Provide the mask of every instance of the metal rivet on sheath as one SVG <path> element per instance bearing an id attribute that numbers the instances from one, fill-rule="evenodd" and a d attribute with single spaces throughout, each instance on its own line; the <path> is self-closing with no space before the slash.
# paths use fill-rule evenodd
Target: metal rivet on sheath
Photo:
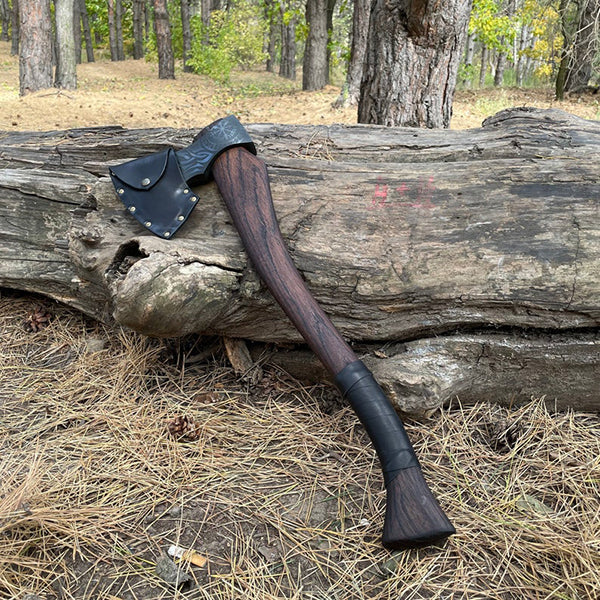
<path id="1" fill-rule="evenodd" d="M 171 233 L 170 235 L 170 231 L 169 233 L 168 231 L 164 233 L 164 237 L 168 237 L 166 238 L 170 237 Z"/>
<path id="2" fill-rule="evenodd" d="M 151 182 L 152 181 L 148 178 L 146 178 L 142 180 L 141 184 L 144 186 L 148 186 Z"/>
<path id="3" fill-rule="evenodd" d="M 152 223 L 150 221 L 146 221 L 144 224 L 145 226 L 149 228 L 150 226 L 151 228 Z"/>
<path id="4" fill-rule="evenodd" d="M 184 221 L 185 217 L 182 215 L 180 215 L 177 217 L 178 221 Z"/>
<path id="5" fill-rule="evenodd" d="M 197 201 L 197 197 L 195 196 L 191 196 L 190 199 L 191 202 L 195 202 Z"/>
<path id="6" fill-rule="evenodd" d="M 118 194 L 120 195 L 124 194 L 124 190 L 123 188 L 119 188 L 117 191 Z"/>
<path id="7" fill-rule="evenodd" d="M 188 194 L 189 193 L 189 189 L 185 188 L 183 191 L 184 194 Z"/>
<path id="8" fill-rule="evenodd" d="M 131 206 L 127 209 L 132 213 L 134 213 L 136 211 L 136 207 L 135 206 Z"/>

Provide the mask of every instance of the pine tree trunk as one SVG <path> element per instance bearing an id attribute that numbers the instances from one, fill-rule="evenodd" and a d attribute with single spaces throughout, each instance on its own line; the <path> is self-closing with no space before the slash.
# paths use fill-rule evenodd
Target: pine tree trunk
<path id="1" fill-rule="evenodd" d="M 326 50 L 327 72 L 327 84 L 330 80 L 329 73 L 330 75 L 331 55 L 331 49 L 330 42 L 332 38 L 333 30 L 333 20 L 336 2 L 338 0 L 327 0 L 327 39 Z"/>
<path id="2" fill-rule="evenodd" d="M 73 27 L 74 0 L 55 0 L 55 16 L 57 40 L 57 63 L 55 75 L 55 86 L 66 89 L 77 89 L 77 83 L 75 41 Z"/>
<path id="3" fill-rule="evenodd" d="M 208 29 L 210 23 L 211 13 L 213 9 L 213 0 L 201 0 L 201 17 L 204 28 Z"/>
<path id="4" fill-rule="evenodd" d="M 144 0 L 144 9 L 143 13 L 144 19 L 144 38 L 145 46 L 147 46 L 151 33 L 152 28 L 153 30 L 153 24 L 151 18 L 151 12 L 150 7 L 151 3 L 150 0 Z"/>
<path id="5" fill-rule="evenodd" d="M 86 5 L 84 0 L 78 0 L 80 12 L 82 30 L 85 41 L 87 62 L 90 63 L 94 62 L 94 55 L 92 37 L 89 19 Z"/>
<path id="6" fill-rule="evenodd" d="M 383 0 L 374 0 L 370 22 L 365 65 L 358 111 L 358 122 L 435 128 L 449 127 L 458 68 L 463 51 L 471 4 L 471 0 L 449 0 L 445 2 L 429 3 L 425 0 L 400 0 L 394 3 Z"/>
<path id="7" fill-rule="evenodd" d="M 13 0 L 12 4 L 11 19 L 11 30 L 12 32 L 11 47 L 10 54 L 16 57 L 19 53 L 20 24 L 19 11 L 19 0 Z"/>
<path id="8" fill-rule="evenodd" d="M 284 5 L 281 8 L 281 59 L 279 73 L 280 76 L 291 80 L 296 80 L 296 18 L 294 15 L 286 24 Z"/>
<path id="9" fill-rule="evenodd" d="M 133 32 L 134 42 L 133 53 L 134 59 L 138 60 L 144 57 L 144 44 L 143 23 L 144 25 L 143 16 L 146 1 L 143 0 L 133 0 Z"/>
<path id="10" fill-rule="evenodd" d="M 50 6 L 50 0 L 19 0 L 20 31 L 19 64 L 20 95 L 52 87 L 53 83 L 52 62 L 52 28 Z"/>
<path id="11" fill-rule="evenodd" d="M 559 11 L 561 30 L 563 40 L 563 44 L 560 55 L 559 67 L 557 71 L 555 86 L 555 95 L 557 100 L 563 100 L 567 75 L 568 67 L 570 59 L 569 53 L 572 39 L 572 32 L 570 31 L 567 14 L 570 0 L 560 0 Z"/>
<path id="12" fill-rule="evenodd" d="M 184 72 L 192 72 L 193 68 L 187 63 L 191 55 L 192 41 L 192 35 L 190 19 L 191 17 L 190 0 L 180 0 L 182 29 L 183 55 L 183 68 Z"/>
<path id="13" fill-rule="evenodd" d="M 111 61 L 119 61 L 118 55 L 117 36 L 116 21 L 115 0 L 107 0 L 107 12 L 109 35 L 109 42 Z"/>
<path id="14" fill-rule="evenodd" d="M 171 38 L 171 33 L 166 0 L 154 0 L 154 25 L 157 43 L 158 61 L 158 75 L 159 79 L 175 79 L 174 64 L 174 57 Z"/>
<path id="15" fill-rule="evenodd" d="M 358 104 L 364 64 L 369 26 L 370 11 L 372 0 L 354 0 L 354 4 L 352 36 L 350 62 L 349 62 L 346 80 L 339 97 L 334 105 L 338 107 L 345 106 L 354 106 Z"/>
<path id="16" fill-rule="evenodd" d="M 598 40 L 600 33 L 600 0 L 584 0 L 580 12 L 580 16 L 573 46 L 573 52 L 569 62 L 569 66 L 566 74 L 565 87 L 566 92 L 586 89 L 588 85 L 592 74 L 592 64 L 596 56 L 598 47 Z"/>
<path id="17" fill-rule="evenodd" d="M 278 17 L 279 13 L 276 3 L 271 0 L 267 0 L 265 3 L 265 18 L 269 25 L 268 36 L 266 44 L 266 53 L 267 57 L 266 62 L 266 71 L 273 73 L 275 72 L 277 39 L 277 32 L 282 30 L 281 29 L 282 24 L 280 25 Z"/>
<path id="18" fill-rule="evenodd" d="M 82 62 L 83 39 L 82 32 L 82 27 L 81 23 L 82 19 L 82 15 L 80 7 L 80 0 L 73 0 L 73 12 L 72 16 L 73 22 L 73 29 L 75 52 L 76 60 L 76 64 L 81 64 Z"/>
<path id="19" fill-rule="evenodd" d="M 116 36 L 117 56 L 117 60 L 121 61 L 125 60 L 123 37 L 122 21 L 123 19 L 123 11 L 122 0 L 115 0 L 115 28 Z"/>
<path id="20" fill-rule="evenodd" d="M 0 0 L 0 41 L 9 41 L 9 33 L 11 17 L 10 12 L 10 8 L 7 0 Z"/>
<path id="21" fill-rule="evenodd" d="M 302 89 L 308 91 L 321 89 L 329 83 L 329 66 L 327 58 L 328 33 L 327 26 L 328 0 L 307 0 L 306 9 L 306 21 L 309 29 L 305 47 L 303 66 L 303 82 Z"/>

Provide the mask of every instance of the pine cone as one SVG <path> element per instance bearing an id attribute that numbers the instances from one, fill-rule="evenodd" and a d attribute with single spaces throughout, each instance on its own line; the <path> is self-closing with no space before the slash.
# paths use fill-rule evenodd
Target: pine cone
<path id="1" fill-rule="evenodd" d="M 29 331 L 33 332 L 37 332 L 43 329 L 48 326 L 52 318 L 52 314 L 42 305 L 37 305 L 33 312 L 28 315 L 26 323 L 26 327 Z"/>
<path id="2" fill-rule="evenodd" d="M 201 432 L 200 424 L 196 422 L 193 418 L 186 415 L 177 415 L 175 418 L 168 422 L 168 430 L 171 435 L 182 441 L 196 441 L 200 438 Z"/>

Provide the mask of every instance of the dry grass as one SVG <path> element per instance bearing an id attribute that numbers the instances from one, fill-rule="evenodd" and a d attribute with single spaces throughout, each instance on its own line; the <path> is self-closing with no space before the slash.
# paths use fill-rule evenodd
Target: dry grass
<path id="1" fill-rule="evenodd" d="M 23 326 L 39 299 L 4 293 L 0 297 L 1 362 L 0 419 L 0 598 L 22 598 L 27 591 L 45 598 L 110 600 L 175 598 L 320 599 L 592 599 L 600 597 L 600 422 L 597 415 L 549 412 L 540 400 L 512 410 L 485 405 L 468 408 L 457 404 L 427 423 L 408 425 L 430 483 L 459 531 L 444 547 L 389 554 L 379 545 L 384 501 L 380 471 L 356 418 L 326 387 L 305 388 L 273 371 L 256 385 L 238 381 L 218 352 L 203 362 L 194 362 L 202 348 L 149 340 L 133 333 L 111 330 L 91 322 L 70 309 L 43 301 L 55 315 L 47 329 L 29 334 Z M 191 589 L 178 592 L 155 575 L 155 562 L 172 542 L 209 556 L 208 568 L 188 567 L 194 581 Z M 184 413 L 201 425 L 199 440 L 180 442 L 168 434 L 167 421 Z"/>
<path id="2" fill-rule="evenodd" d="M 230 87 L 218 86 L 206 77 L 183 72 L 178 64 L 175 80 L 158 80 L 156 63 L 130 60 L 114 62 L 101 58 L 94 63 L 84 63 L 78 66 L 78 87 L 77 91 L 45 90 L 19 98 L 18 58 L 10 55 L 10 42 L 0 41 L 0 130 L 29 130 L 40 131 L 102 125 L 121 125 L 128 128 L 171 127 L 196 129 L 229 114 L 235 114 L 245 123 L 265 122 L 322 125 L 336 123 L 357 123 L 357 107 L 338 109 L 332 107 L 341 89 L 332 85 L 314 92 L 301 91 L 301 76 L 294 82 L 260 70 L 234 73 Z M 484 119 L 505 108 L 524 105 L 542 108 L 558 108 L 587 119 L 600 119 L 600 97 L 596 95 L 575 96 L 557 102 L 551 89 L 490 88 L 458 91 L 453 103 L 452 129 L 479 127 Z"/>

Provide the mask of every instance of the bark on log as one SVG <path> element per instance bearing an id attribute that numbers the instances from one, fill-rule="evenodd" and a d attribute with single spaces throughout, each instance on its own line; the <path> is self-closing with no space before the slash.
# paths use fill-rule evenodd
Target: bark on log
<path id="1" fill-rule="evenodd" d="M 345 337 L 373 354 L 366 360 L 399 407 L 409 412 L 426 412 L 457 395 L 464 400 L 524 401 L 542 395 L 559 406 L 600 409 L 600 123 L 582 120 L 557 110 L 514 109 L 489 118 L 479 130 L 439 131 L 369 126 L 308 126 L 252 125 L 247 127 L 269 167 L 278 219 L 294 260 L 313 292 Z M 190 143 L 196 131 L 164 129 L 128 130 L 115 127 L 36 133 L 0 133 L 0 286 L 42 293 L 73 306 L 101 321 L 114 321 L 151 336 L 178 336 L 198 332 L 265 342 L 299 342 L 299 337 L 251 269 L 214 183 L 197 190 L 202 201 L 174 240 L 161 240 L 150 235 L 124 212 L 107 175 L 107 166 L 163 149 L 167 143 L 179 148 Z M 289 353 L 278 352 L 274 360 L 293 364 Z"/>

